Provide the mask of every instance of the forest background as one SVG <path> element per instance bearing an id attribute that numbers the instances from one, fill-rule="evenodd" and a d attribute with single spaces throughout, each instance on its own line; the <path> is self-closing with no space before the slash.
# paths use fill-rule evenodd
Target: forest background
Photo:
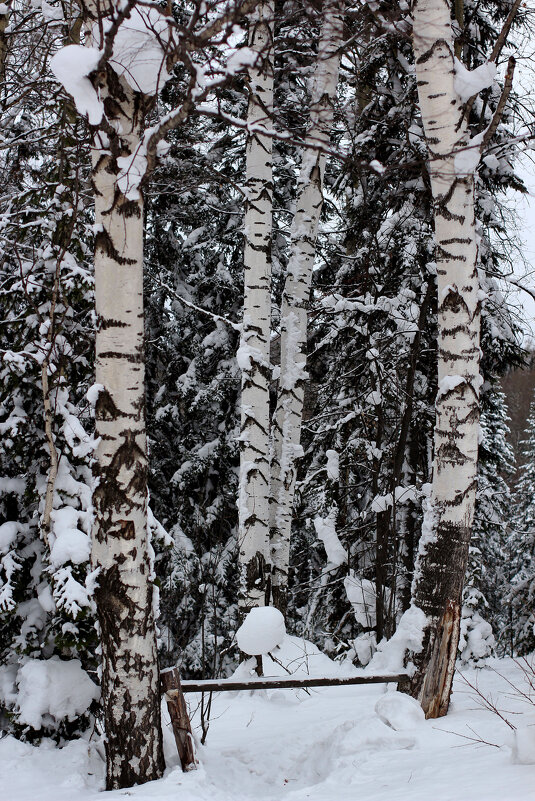
<path id="1" fill-rule="evenodd" d="M 150 182 L 141 175 L 121 191 L 134 204 L 140 185 L 144 196 L 146 422 L 150 457 L 148 462 L 150 562 L 156 589 L 160 665 L 180 664 L 184 678 L 226 676 L 237 664 L 236 630 L 245 605 L 237 501 L 243 476 L 243 412 L 239 390 L 254 361 L 243 342 L 244 250 L 248 155 L 252 139 L 273 141 L 272 206 L 269 363 L 262 370 L 274 414 L 284 390 L 281 344 L 285 287 L 297 235 L 294 222 L 309 156 L 326 150 L 319 231 L 305 242 L 313 248 L 312 286 L 305 300 L 307 360 L 292 387 L 303 393 L 301 436 L 292 446 L 288 485 L 292 485 L 290 561 L 282 606 L 288 630 L 314 642 L 331 657 L 366 666 L 411 605 L 411 588 L 431 474 L 437 388 L 437 321 L 432 196 L 406 3 L 347 3 L 336 95 L 329 107 L 327 141 L 306 142 L 318 111 L 313 91 L 326 4 L 276 2 L 273 53 L 274 106 L 256 129 L 247 122 L 256 75 L 270 70 L 251 61 L 243 11 L 219 39 L 187 39 L 197 75 L 204 70 L 205 84 L 192 86 L 188 60 L 167 64 L 167 78 L 146 83 L 129 63 L 129 87 L 146 101 L 146 124 L 156 126 L 193 93 L 198 100 L 158 147 Z M 71 737 L 95 722 L 99 652 L 95 605 L 98 576 L 90 559 L 95 482 L 95 410 L 103 396 L 94 376 L 95 329 L 93 252 L 103 234 L 93 206 L 96 167 L 91 165 L 90 138 L 99 124 L 92 94 L 82 110 L 50 69 L 50 58 L 62 47 L 79 47 L 91 8 L 43 2 L 0 6 L 1 135 L 2 139 L 0 321 L 0 608 L 2 721 L 5 728 L 26 739 Z M 510 205 L 511 191 L 526 191 L 516 167 L 520 152 L 529 153 L 533 121 L 532 101 L 513 86 L 503 108 L 504 67 L 510 54 L 526 52 L 534 12 L 521 6 L 499 57 L 498 80 L 483 88 L 471 104 L 468 123 L 474 137 L 498 122 L 476 168 L 476 206 L 482 334 L 479 455 L 476 506 L 463 597 L 459 655 L 464 662 L 481 663 L 493 653 L 524 654 L 534 649 L 535 415 L 530 417 L 518 471 L 510 441 L 502 378 L 527 361 L 522 320 L 509 300 L 508 281 L 516 280 L 522 250 Z M 513 7 L 507 0 L 465 4 L 460 22 L 457 5 L 451 8 L 458 55 L 470 71 L 486 64 Z M 46 679 L 50 688 L 73 681 L 86 688 L 84 702 L 36 707 L 30 687 Z M 185 41 L 188 19 L 205 25 L 221 4 L 179 3 L 168 10 Z M 163 27 L 155 38 L 148 5 L 149 24 L 134 29 L 162 50 Z"/>

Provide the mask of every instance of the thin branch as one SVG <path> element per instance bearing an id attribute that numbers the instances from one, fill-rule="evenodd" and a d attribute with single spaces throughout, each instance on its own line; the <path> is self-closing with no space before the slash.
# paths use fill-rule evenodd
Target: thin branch
<path id="1" fill-rule="evenodd" d="M 512 24 L 521 5 L 524 0 L 515 0 L 501 31 L 494 45 L 493 49 L 489 58 L 489 62 L 497 63 L 497 60 L 504 46 Z M 467 101 L 464 112 L 464 117 L 468 119 L 474 104 L 478 94 L 474 95 Z"/>
<path id="2" fill-rule="evenodd" d="M 464 683 L 474 691 L 480 700 L 480 702 L 484 708 L 494 713 L 510 728 L 515 732 L 516 727 L 507 719 L 494 703 L 490 697 L 487 698 L 479 689 L 479 688 L 468 680 L 465 675 L 458 671 L 458 674 Z"/>
<path id="3" fill-rule="evenodd" d="M 159 286 L 168 292 L 177 300 L 186 306 L 207 316 L 213 320 L 216 321 L 222 322 L 228 325 L 236 331 L 241 332 L 242 328 L 241 324 L 235 323 L 227 318 L 207 310 L 187 300 L 176 292 L 174 289 L 164 282 L 159 277 L 155 279 Z"/>
<path id="4" fill-rule="evenodd" d="M 500 123 L 512 86 L 514 73 L 516 62 L 515 57 L 510 56 L 508 63 L 503 90 L 492 120 L 484 134 L 481 146 L 481 152 L 483 153 L 492 139 Z"/>

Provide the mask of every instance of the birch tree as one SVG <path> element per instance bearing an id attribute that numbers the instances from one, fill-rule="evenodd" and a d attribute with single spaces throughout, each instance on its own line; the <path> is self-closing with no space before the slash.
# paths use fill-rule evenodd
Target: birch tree
<path id="1" fill-rule="evenodd" d="M 71 45 L 59 51 L 52 61 L 53 70 L 93 128 L 92 176 L 95 198 L 96 238 L 95 242 L 96 382 L 92 393 L 99 444 L 96 453 L 97 486 L 94 495 L 95 519 L 92 540 L 92 564 L 96 585 L 95 594 L 102 638 L 102 701 L 106 731 L 107 789 L 129 786 L 159 778 L 164 768 L 160 714 L 160 692 L 153 601 L 151 553 L 147 523 L 147 448 L 146 444 L 143 283 L 144 206 L 141 184 L 156 161 L 158 143 L 172 129 L 185 120 L 199 102 L 233 70 L 228 63 L 197 64 L 192 54 L 208 42 L 225 45 L 227 36 L 241 15 L 253 9 L 257 2 L 236 3 L 198 27 L 207 10 L 204 3 L 197 3 L 182 36 L 174 38 L 174 21 L 155 4 L 128 3 L 103 7 L 90 0 L 83 6 L 88 46 Z M 144 132 L 145 119 L 161 86 L 171 77 L 167 70 L 181 58 L 189 76 L 180 103 L 153 128 Z"/>
<path id="2" fill-rule="evenodd" d="M 254 606 L 264 605 L 269 594 L 269 525 L 268 514 L 270 475 L 269 386 L 270 379 L 271 291 L 272 177 L 272 138 L 262 134 L 262 129 L 271 126 L 273 103 L 273 26 L 274 4 L 268 0 L 258 5 L 250 21 L 249 46 L 256 60 L 249 70 L 249 102 L 247 122 L 250 131 L 246 147 L 246 195 L 244 267 L 244 304 L 241 339 L 237 362 L 242 370 L 239 507 L 239 553 L 241 576 L 239 603 L 242 614 Z"/>
<path id="3" fill-rule="evenodd" d="M 306 137 L 298 183 L 295 212 L 290 235 L 290 254 L 281 305 L 281 359 L 279 383 L 273 427 L 273 442 L 269 516 L 272 571 L 272 589 L 273 605 L 286 613 L 290 539 L 296 472 L 296 460 L 302 452 L 300 439 L 306 371 L 307 311 L 310 294 L 318 224 L 323 202 L 323 177 L 333 118 L 333 106 L 336 96 L 340 55 L 343 38 L 344 0 L 325 0 L 323 8 L 323 21 L 318 48 L 317 64 L 312 90 L 309 126 Z"/>
<path id="4" fill-rule="evenodd" d="M 156 74 L 142 76 L 118 62 L 117 72 L 110 64 L 104 50 L 113 51 L 122 41 L 112 28 L 120 31 L 127 15 L 102 14 L 99 6 L 88 3 L 84 12 L 94 48 L 95 69 L 98 65 L 100 99 L 93 97 L 88 120 L 98 126 L 94 134 L 92 154 L 96 228 L 95 257 L 96 366 L 94 395 L 96 430 L 99 442 L 96 454 L 97 486 L 94 493 L 95 520 L 92 541 L 92 566 L 97 578 L 96 599 L 101 632 L 102 658 L 102 700 L 106 733 L 107 789 L 124 787 L 161 777 L 164 768 L 160 714 L 160 692 L 151 577 L 152 570 L 147 531 L 147 454 L 145 424 L 143 277 L 143 197 L 134 180 L 133 160 L 140 149 L 145 114 L 158 85 L 164 54 L 160 51 Z M 132 9 L 132 25 L 147 31 L 145 45 L 150 48 L 152 25 L 164 36 L 168 26 L 155 7 L 145 13 L 155 15 L 145 21 L 141 10 Z M 116 35 L 98 38 L 104 24 Z M 128 24 L 122 36 L 128 41 Z"/>
<path id="5" fill-rule="evenodd" d="M 479 420 L 480 361 L 480 300 L 478 295 L 477 250 L 474 198 L 474 171 L 478 164 L 483 137 L 470 141 L 465 103 L 479 91 L 492 84 L 496 65 L 488 63 L 469 73 L 455 57 L 450 4 L 447 0 L 417 0 L 413 7 L 413 38 L 420 107 L 429 156 L 429 167 L 434 206 L 438 302 L 438 376 L 432 488 L 424 518 L 412 591 L 412 603 L 424 614 L 422 649 L 412 656 L 417 670 L 405 689 L 420 700 L 427 718 L 447 714 L 460 631 L 462 592 L 476 497 Z"/>

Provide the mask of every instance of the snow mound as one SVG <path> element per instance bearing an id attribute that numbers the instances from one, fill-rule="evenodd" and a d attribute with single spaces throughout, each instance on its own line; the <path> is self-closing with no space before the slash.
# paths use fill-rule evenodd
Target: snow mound
<path id="1" fill-rule="evenodd" d="M 37 730 L 51 723 L 53 718 L 57 722 L 63 719 L 72 720 L 86 712 L 92 701 L 98 698 L 99 690 L 82 667 L 79 660 L 62 661 L 56 656 L 46 660 L 30 659 L 18 670 L 17 681 L 19 691 L 17 701 L 18 718 L 19 722 L 26 724 Z"/>
<path id="2" fill-rule="evenodd" d="M 333 661 L 314 644 L 306 639 L 286 634 L 283 640 L 272 656 L 278 659 L 276 663 L 268 657 L 264 659 L 264 674 L 274 676 L 287 676 L 289 671 L 294 676 L 315 676 L 343 674 L 347 673 L 347 666 L 343 666 L 338 662 Z M 355 669 L 350 666 L 352 673 Z"/>
<path id="3" fill-rule="evenodd" d="M 375 712 L 383 723 L 396 731 L 405 731 L 413 729 L 426 719 L 420 704 L 413 698 L 400 692 L 389 692 L 380 697 L 375 706 Z"/>
<path id="4" fill-rule="evenodd" d="M 303 638 L 285 634 L 279 645 L 273 648 L 269 655 L 263 655 L 263 671 L 265 676 L 274 677 L 286 677 L 290 674 L 295 677 L 318 676 L 348 675 L 355 672 L 353 665 L 349 663 L 334 662 L 313 643 Z M 252 659 L 240 663 L 231 678 L 248 678 L 255 675 L 256 661 Z"/>
<path id="5" fill-rule="evenodd" d="M 251 656 L 267 654 L 282 642 L 286 633 L 284 618 L 280 611 L 272 607 L 258 607 L 250 610 L 243 623 L 237 631 L 237 642 L 241 651 Z"/>

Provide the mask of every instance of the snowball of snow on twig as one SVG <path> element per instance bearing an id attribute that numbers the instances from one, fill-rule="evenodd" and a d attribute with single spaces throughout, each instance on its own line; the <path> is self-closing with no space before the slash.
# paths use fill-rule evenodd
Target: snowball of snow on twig
<path id="1" fill-rule="evenodd" d="M 280 611 L 273 607 L 258 607 L 250 610 L 243 623 L 237 631 L 237 642 L 241 651 L 251 656 L 267 654 L 282 642 L 286 633 L 284 618 Z"/>

